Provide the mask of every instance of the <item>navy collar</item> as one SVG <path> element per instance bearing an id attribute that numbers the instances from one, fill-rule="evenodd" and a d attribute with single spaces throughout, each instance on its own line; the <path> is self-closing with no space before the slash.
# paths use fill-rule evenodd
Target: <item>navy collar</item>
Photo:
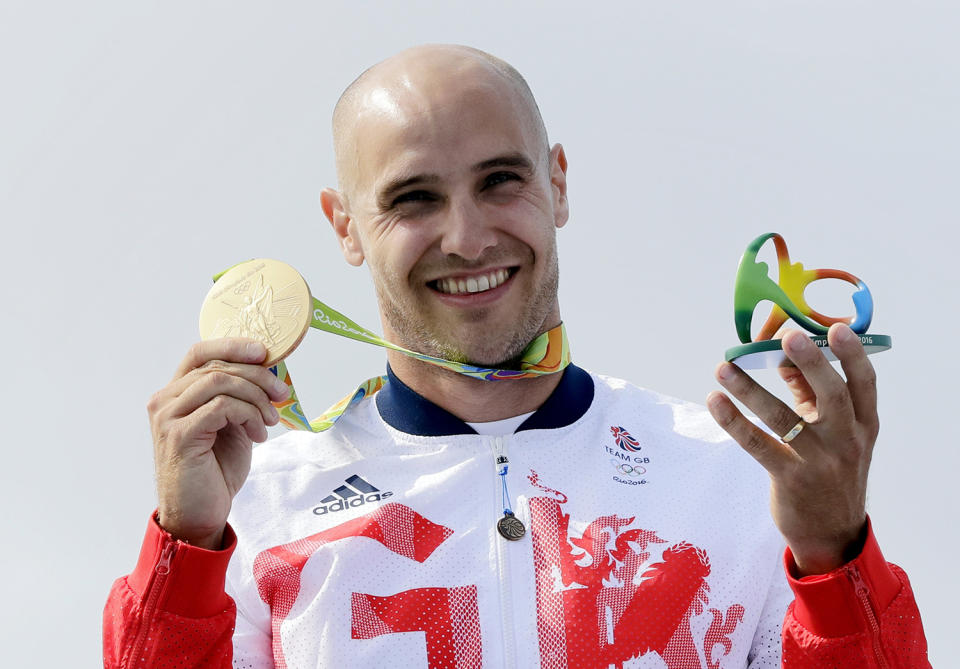
<path id="1" fill-rule="evenodd" d="M 388 382 L 375 396 L 376 405 L 382 418 L 391 426 L 405 433 L 422 436 L 444 436 L 464 434 L 476 434 L 475 430 L 460 419 L 417 393 L 397 378 L 388 364 L 387 370 Z M 593 380 L 589 373 L 570 363 L 563 372 L 560 382 L 541 407 L 519 426 L 515 432 L 537 429 L 555 429 L 572 424 L 584 414 L 591 405 L 594 394 Z M 496 383 L 510 383 L 513 381 L 505 380 Z"/>

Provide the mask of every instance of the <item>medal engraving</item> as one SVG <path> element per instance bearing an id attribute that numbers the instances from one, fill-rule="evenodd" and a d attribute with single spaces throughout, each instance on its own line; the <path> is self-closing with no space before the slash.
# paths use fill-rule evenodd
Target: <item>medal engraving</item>
<path id="1" fill-rule="evenodd" d="M 301 341 L 310 324 L 312 298 L 305 280 L 289 265 L 275 260 L 257 259 L 235 266 L 221 276 L 208 293 L 201 308 L 200 321 L 200 333 L 203 340 L 227 337 L 245 337 L 260 341 L 268 349 L 264 366 L 272 366 L 290 354 Z"/>
<path id="2" fill-rule="evenodd" d="M 522 522 L 511 513 L 507 512 L 497 523 L 497 532 L 507 540 L 514 541 L 521 539 L 525 533 L 525 528 Z"/>

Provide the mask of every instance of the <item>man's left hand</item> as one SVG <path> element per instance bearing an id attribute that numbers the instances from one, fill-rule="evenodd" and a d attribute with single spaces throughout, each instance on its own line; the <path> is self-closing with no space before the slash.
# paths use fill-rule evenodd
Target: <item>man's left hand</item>
<path id="1" fill-rule="evenodd" d="M 776 435 L 785 436 L 799 424 L 801 430 L 787 443 L 775 438 L 747 419 L 724 393 L 715 390 L 707 398 L 707 406 L 718 424 L 767 470 L 771 477 L 771 509 L 773 518 L 791 550 L 801 575 L 827 573 L 857 556 L 862 544 L 866 520 L 865 502 L 868 471 L 879 428 L 875 373 L 857 336 L 844 324 L 835 324 L 828 330 L 828 345 L 841 364 L 846 380 L 833 368 L 815 344 L 802 331 L 788 331 L 782 339 L 784 352 L 796 367 L 780 367 L 780 373 L 793 394 L 796 407 L 792 410 L 732 363 L 721 363 L 715 373 L 721 385 L 759 417 Z"/>

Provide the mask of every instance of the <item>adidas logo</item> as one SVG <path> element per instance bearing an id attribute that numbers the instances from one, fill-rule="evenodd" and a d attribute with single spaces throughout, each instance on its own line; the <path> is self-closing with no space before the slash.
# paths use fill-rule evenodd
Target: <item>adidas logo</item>
<path id="1" fill-rule="evenodd" d="M 321 504 L 313 509 L 314 514 L 321 515 L 361 506 L 369 502 L 377 502 L 393 495 L 392 491 L 383 492 L 356 474 L 345 479 L 345 484 L 333 490 L 333 493 L 321 500 Z"/>

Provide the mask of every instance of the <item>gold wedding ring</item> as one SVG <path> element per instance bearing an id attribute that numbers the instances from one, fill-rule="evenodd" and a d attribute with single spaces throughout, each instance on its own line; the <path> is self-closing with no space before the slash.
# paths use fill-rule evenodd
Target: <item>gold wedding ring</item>
<path id="1" fill-rule="evenodd" d="M 217 279 L 204 300 L 200 315 L 200 333 L 203 340 L 227 337 L 246 337 L 260 341 L 268 349 L 264 366 L 272 366 L 290 354 L 302 340 L 308 329 L 311 321 L 312 298 L 305 280 L 295 269 L 285 263 L 269 259 L 255 259 L 234 266 Z"/>
<path id="2" fill-rule="evenodd" d="M 805 428 L 805 422 L 802 418 L 801 420 L 782 437 L 781 436 L 781 441 L 785 443 L 789 443 L 791 441 Z"/>

